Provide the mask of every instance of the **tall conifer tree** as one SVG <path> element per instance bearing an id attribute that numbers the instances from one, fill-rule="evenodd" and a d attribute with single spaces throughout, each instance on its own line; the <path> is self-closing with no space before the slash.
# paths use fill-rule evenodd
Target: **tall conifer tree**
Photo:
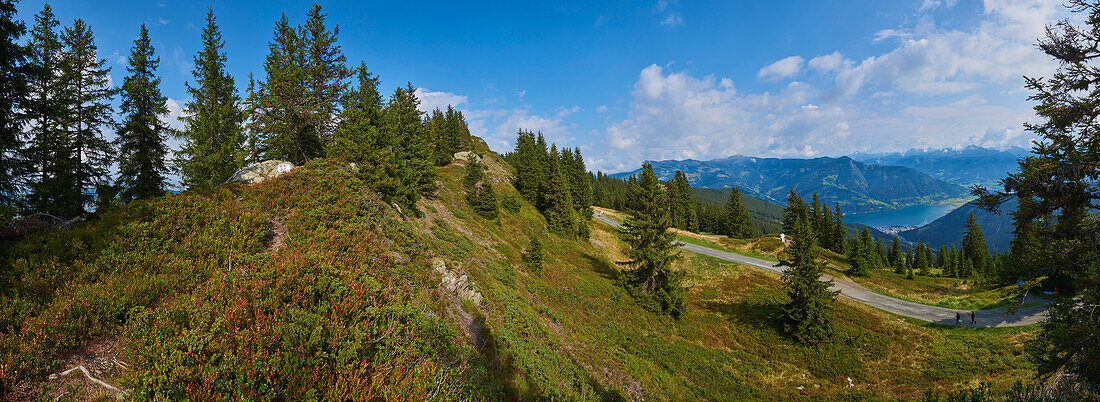
<path id="1" fill-rule="evenodd" d="M 302 164 L 307 160 L 321 155 L 321 143 L 310 116 L 304 79 L 306 72 L 304 67 L 306 56 L 303 41 L 284 13 L 274 27 L 274 38 L 269 43 L 269 53 L 264 64 L 266 77 L 257 90 L 257 118 L 255 122 L 261 132 L 264 158 L 287 160 L 296 164 Z"/>
<path id="2" fill-rule="evenodd" d="M 721 225 L 727 236 L 735 238 L 747 238 L 753 236 L 753 226 L 751 217 L 745 207 L 743 201 L 741 194 L 737 187 L 732 187 L 723 213 L 723 224 Z"/>
<path id="3" fill-rule="evenodd" d="M 178 134 L 184 141 L 176 163 L 182 175 L 182 184 L 188 189 L 211 188 L 224 182 L 238 169 L 248 162 L 250 152 L 246 146 L 247 137 L 243 127 L 248 113 L 241 109 L 241 101 L 233 78 L 226 70 L 227 55 L 224 51 L 224 41 L 212 9 L 208 9 L 205 26 L 202 33 L 203 48 L 194 58 L 192 73 L 194 83 L 185 83 L 191 99 L 185 106 L 187 113 L 182 119 L 186 127 Z"/>
<path id="4" fill-rule="evenodd" d="M 828 290 L 833 281 L 821 282 L 822 265 L 816 258 L 814 250 L 816 242 L 809 217 L 801 214 L 793 223 L 791 233 L 792 243 L 789 260 L 782 261 L 781 264 L 788 267 L 783 274 L 784 286 L 790 300 L 783 308 L 783 327 L 788 334 L 803 343 L 816 344 L 829 340 L 834 331 L 831 304 L 838 293 Z"/>
<path id="5" fill-rule="evenodd" d="M 966 259 L 970 261 L 974 273 L 982 274 L 986 274 L 989 260 L 989 254 L 982 230 L 972 210 L 966 222 L 966 232 L 962 241 L 962 251 Z"/>
<path id="6" fill-rule="evenodd" d="M 64 128 L 68 140 L 62 156 L 66 169 L 71 175 L 66 187 L 59 199 L 61 206 L 60 210 L 64 216 L 77 216 L 85 213 L 85 205 L 94 201 L 94 192 L 97 187 L 108 182 L 107 176 L 113 151 L 111 145 L 104 137 L 104 131 L 114 125 L 111 100 L 116 90 L 109 86 L 110 67 L 106 66 L 106 59 L 99 59 L 92 31 L 82 19 L 76 19 L 72 26 L 66 28 L 61 36 L 64 47 L 60 57 L 62 92 L 61 96 L 65 101 L 67 115 Z"/>
<path id="7" fill-rule="evenodd" d="M 636 182 L 631 184 L 631 218 L 626 219 L 624 239 L 629 246 L 625 253 L 629 260 L 623 263 L 633 268 L 624 275 L 625 284 L 647 309 L 678 317 L 683 313 L 686 305 L 681 284 L 684 273 L 673 270 L 671 263 L 679 257 L 673 233 L 668 230 L 670 226 L 666 196 L 651 165 L 647 162 L 643 166 L 643 170 Z"/>
<path id="8" fill-rule="evenodd" d="M 23 174 L 26 168 L 21 151 L 23 147 L 22 132 L 25 115 L 22 110 L 27 104 L 29 71 L 27 64 L 27 49 L 18 42 L 26 30 L 22 21 L 15 20 L 16 14 L 15 0 L 0 0 L 0 223 L 14 215 L 17 209 L 19 186 L 16 179 Z"/>
<path id="9" fill-rule="evenodd" d="M 165 162 L 167 148 L 164 142 L 169 129 L 160 117 L 168 112 L 166 104 L 167 99 L 159 89 L 160 78 L 156 76 L 160 60 L 155 55 L 146 27 L 142 23 L 138 39 L 134 41 L 128 61 L 128 74 L 121 88 L 121 111 L 124 120 L 117 134 L 119 173 L 117 182 L 123 199 L 141 199 L 164 195 L 167 169 Z"/>
<path id="10" fill-rule="evenodd" d="M 308 124 L 322 143 L 331 142 L 335 127 L 339 103 L 348 87 L 348 80 L 352 75 L 341 49 L 337 42 L 339 34 L 339 25 L 333 26 L 331 30 L 326 27 L 325 22 L 326 14 L 321 11 L 321 5 L 314 4 L 308 12 L 305 25 L 297 29 L 304 54 L 303 78 L 305 91 L 305 111 Z"/>
<path id="11" fill-rule="evenodd" d="M 64 48 L 58 33 L 59 23 L 47 3 L 40 12 L 35 15 L 35 23 L 32 29 L 27 46 L 28 54 L 29 93 L 23 108 L 26 118 L 29 141 L 23 151 L 23 160 L 27 162 L 29 174 L 26 178 L 27 186 L 30 193 L 26 207 L 32 211 L 59 215 L 63 214 L 60 199 L 69 187 L 71 172 L 67 170 L 69 141 L 63 130 L 67 106 L 63 97 L 63 84 L 60 73 L 59 56 Z"/>

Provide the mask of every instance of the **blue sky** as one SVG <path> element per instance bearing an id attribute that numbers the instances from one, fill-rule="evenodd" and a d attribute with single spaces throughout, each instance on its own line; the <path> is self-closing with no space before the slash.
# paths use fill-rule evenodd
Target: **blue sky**
<path id="1" fill-rule="evenodd" d="M 560 145 L 581 148 L 591 168 L 612 171 L 633 170 L 644 160 L 717 158 L 733 155 L 808 157 L 935 147 L 1027 145 L 1031 138 L 1020 125 L 1033 117 L 1021 76 L 1050 74 L 1056 67 L 1033 46 L 1044 25 L 1068 15 L 1055 0 L 774 1 L 655 1 L 471 2 L 321 2 L 330 24 L 341 26 L 340 43 L 351 65 L 364 60 L 389 92 L 408 81 L 419 87 L 425 109 L 453 103 L 466 112 L 472 130 L 498 151 L 509 150 L 517 128 L 540 130 Z M 262 64 L 275 20 L 284 12 L 297 24 L 312 3 L 284 1 L 55 1 L 49 2 L 64 26 L 79 16 L 94 28 L 101 57 L 108 58 L 114 82 L 121 82 L 129 49 L 141 23 L 147 24 L 161 60 L 162 88 L 176 118 L 187 98 L 184 86 L 200 44 L 200 33 L 207 5 L 213 8 L 226 38 L 230 70 L 243 90 L 250 72 L 262 79 Z M 43 1 L 22 0 L 19 14 L 30 26 Z"/>

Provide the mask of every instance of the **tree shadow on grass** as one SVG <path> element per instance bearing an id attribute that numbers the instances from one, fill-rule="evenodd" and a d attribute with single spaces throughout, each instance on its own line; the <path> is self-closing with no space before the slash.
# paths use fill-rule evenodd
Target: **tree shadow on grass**
<path id="1" fill-rule="evenodd" d="M 620 272 L 613 264 L 605 259 L 597 257 L 587 253 L 582 254 L 593 268 L 593 270 L 605 278 L 615 282 L 618 279 Z"/>
<path id="2" fill-rule="evenodd" d="M 780 320 L 782 316 L 782 304 L 772 297 L 757 294 L 745 297 L 735 302 L 711 301 L 703 301 L 702 306 L 704 310 L 723 316 L 727 321 L 743 325 L 748 325 L 758 329 L 771 329 L 781 334 L 784 333 Z"/>

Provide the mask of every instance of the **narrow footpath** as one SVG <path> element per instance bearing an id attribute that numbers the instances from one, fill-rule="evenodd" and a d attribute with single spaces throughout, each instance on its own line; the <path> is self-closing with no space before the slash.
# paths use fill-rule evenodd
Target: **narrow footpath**
<path id="1" fill-rule="evenodd" d="M 900 315 L 934 323 L 955 326 L 957 314 L 962 314 L 962 326 L 973 327 L 1006 327 L 1027 325 L 1037 323 L 1045 317 L 1047 309 L 1044 305 L 1025 307 L 1008 316 L 1006 307 L 984 310 L 976 310 L 975 315 L 975 323 L 971 323 L 971 310 L 958 310 L 906 301 L 876 293 L 846 278 L 822 274 L 821 281 L 833 281 L 832 290 L 840 291 L 840 295 L 872 307 Z M 786 268 L 769 261 L 763 260 L 693 244 L 678 242 L 678 246 L 682 249 L 704 255 L 781 274 Z M 621 224 L 597 211 L 594 216 L 599 220 L 619 229 L 624 228 Z M 1028 298 L 1027 302 L 1044 302 L 1041 298 Z"/>

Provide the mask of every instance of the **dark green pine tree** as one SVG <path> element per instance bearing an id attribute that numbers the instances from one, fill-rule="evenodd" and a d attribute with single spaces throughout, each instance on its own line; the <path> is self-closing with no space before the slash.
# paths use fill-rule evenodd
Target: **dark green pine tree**
<path id="1" fill-rule="evenodd" d="M 845 253 L 845 249 L 847 233 L 846 228 L 843 222 L 843 213 L 838 202 L 835 205 L 835 213 L 834 215 L 835 221 L 832 227 L 832 231 L 833 243 L 835 247 L 832 251 L 843 254 Z"/>
<path id="2" fill-rule="evenodd" d="M 321 5 L 314 4 L 308 12 L 305 25 L 297 28 L 304 56 L 303 76 L 305 93 L 304 102 L 305 116 L 308 125 L 323 144 L 331 142 L 335 129 L 339 103 L 348 87 L 348 80 L 353 73 L 348 69 L 346 59 L 337 43 L 339 32 L 339 25 L 334 26 L 330 31 L 325 24 L 326 14 L 321 11 Z"/>
<path id="3" fill-rule="evenodd" d="M 784 286 L 790 301 L 782 307 L 782 324 L 785 331 L 800 342 L 807 344 L 818 344 L 829 340 L 834 332 L 831 303 L 835 300 L 837 292 L 828 290 L 833 281 L 821 281 L 822 265 L 817 260 L 814 249 L 816 242 L 809 217 L 802 214 L 793 223 L 791 233 L 792 245 L 789 249 L 790 258 L 781 262 L 781 265 L 789 267 L 783 274 Z"/>
<path id="4" fill-rule="evenodd" d="M 181 119 L 186 126 L 178 135 L 182 141 L 182 148 L 178 153 L 175 163 L 181 174 L 183 187 L 190 189 L 208 189 L 223 183 L 239 168 L 249 162 L 249 152 L 244 125 L 248 112 L 240 108 L 241 102 L 233 77 L 226 71 L 227 56 L 224 51 L 224 41 L 212 9 L 208 9 L 205 26 L 202 33 L 203 48 L 194 58 L 192 73 L 195 82 L 185 84 L 191 99 L 185 106 L 187 114 Z M 254 84 L 250 79 L 250 90 Z"/>
<path id="5" fill-rule="evenodd" d="M 121 197 L 126 200 L 150 198 L 164 195 L 165 189 L 167 166 L 164 161 L 168 151 L 164 142 L 169 129 L 160 117 L 168 112 L 166 105 L 167 99 L 159 89 L 160 78 L 156 76 L 160 58 L 155 56 L 146 27 L 142 23 L 138 39 L 134 41 L 128 61 L 128 74 L 121 88 L 121 102 L 120 111 L 123 116 L 123 122 L 117 134 L 119 176 L 117 182 Z"/>
<path id="6" fill-rule="evenodd" d="M 538 207 L 540 200 L 545 167 L 541 163 L 539 156 L 540 151 L 534 132 L 520 130 L 517 135 L 516 145 L 513 151 L 507 155 L 508 162 L 515 168 L 513 185 L 524 198 Z"/>
<path id="7" fill-rule="evenodd" d="M 633 267 L 622 276 L 625 285 L 645 308 L 675 317 L 679 317 L 684 313 L 686 306 L 684 291 L 681 285 L 683 273 L 673 270 L 672 264 L 679 256 L 675 243 L 674 234 L 668 230 L 670 226 L 667 200 L 659 180 L 648 162 L 643 164 L 643 170 L 636 182 L 631 184 L 630 203 L 632 207 L 628 212 L 632 215 L 624 224 L 625 229 L 624 238 L 629 248 L 624 252 L 629 260 L 621 263 Z"/>
<path id="8" fill-rule="evenodd" d="M 542 244 L 542 234 L 537 234 L 531 237 L 531 240 L 522 258 L 523 261 L 528 271 L 534 273 L 541 273 L 547 256 Z"/>
<path id="9" fill-rule="evenodd" d="M 387 120 L 387 128 L 394 136 L 398 144 L 402 147 L 401 151 L 407 168 L 416 178 L 414 187 L 420 194 L 425 195 L 433 193 L 435 189 L 435 171 L 433 167 L 435 163 L 431 139 L 422 118 L 423 113 L 419 109 L 420 102 L 415 95 L 415 89 L 410 82 L 404 87 L 398 87 L 391 98 L 389 104 L 386 108 Z"/>
<path id="10" fill-rule="evenodd" d="M 29 82 L 29 94 L 22 109 L 26 117 L 28 142 L 22 151 L 22 158 L 27 164 L 28 174 L 25 181 L 30 193 L 25 206 L 29 211 L 63 215 L 61 197 L 68 189 L 72 172 L 68 171 L 69 139 L 63 131 L 65 120 L 68 116 L 65 101 L 61 96 L 63 89 L 58 55 L 64 50 L 57 31 L 59 24 L 48 3 L 36 16 L 27 45 L 28 54 L 27 63 Z"/>
<path id="11" fill-rule="evenodd" d="M 62 154 L 65 168 L 70 174 L 67 186 L 59 198 L 62 215 L 69 217 L 85 214 L 85 207 L 94 201 L 95 190 L 108 182 L 108 171 L 113 155 L 112 145 L 104 138 L 104 131 L 114 126 L 111 99 L 117 90 L 110 86 L 110 68 L 106 66 L 106 59 L 99 59 L 93 33 L 83 20 L 77 18 L 72 26 L 65 29 L 61 36 L 64 47 L 60 55 L 62 90 L 60 97 L 65 100 L 65 111 L 68 115 L 64 122 L 64 130 L 69 140 Z"/>
<path id="12" fill-rule="evenodd" d="M 342 158 L 351 163 L 356 163 L 358 176 L 386 201 L 396 203 L 406 210 L 416 211 L 415 204 L 418 198 L 416 188 L 418 177 L 409 167 L 404 156 L 404 148 L 397 143 L 396 138 L 387 125 L 382 96 L 378 90 L 378 79 L 368 71 L 366 65 L 362 63 L 357 70 L 358 85 L 354 90 L 347 92 L 342 101 L 341 113 L 339 117 L 340 123 L 335 131 L 333 141 L 327 145 L 326 154 L 332 157 Z"/>
<path id="13" fill-rule="evenodd" d="M 971 211 L 966 224 L 966 231 L 962 243 L 962 251 L 966 259 L 970 261 L 973 269 L 973 274 L 985 275 L 987 271 L 989 257 L 988 249 L 984 239 L 984 234 L 972 211 Z"/>
<path id="14" fill-rule="evenodd" d="M 742 197 L 737 187 L 732 187 L 726 204 L 723 213 L 723 223 L 721 226 L 724 230 L 724 235 L 735 238 L 750 238 L 753 234 L 753 224 L 752 219 L 744 205 Z"/>
<path id="15" fill-rule="evenodd" d="M 924 276 L 929 276 L 930 274 L 931 262 L 928 257 L 926 247 L 922 240 L 918 242 L 914 260 L 914 267 L 918 274 Z"/>
<path id="16" fill-rule="evenodd" d="M 809 212 L 808 207 L 806 204 L 795 191 L 791 187 L 787 200 L 787 204 L 783 211 L 782 221 L 784 233 L 792 233 L 799 219 L 804 216 L 808 217 Z"/>
<path id="17" fill-rule="evenodd" d="M 438 158 L 437 164 L 444 165 L 450 162 L 454 153 L 469 149 L 471 146 L 471 137 L 468 126 L 462 112 L 456 109 L 452 105 L 448 105 L 447 109 L 444 113 L 445 126 L 444 137 L 437 140 Z"/>
<path id="18" fill-rule="evenodd" d="M 15 1 L 0 0 L 0 222 L 4 222 L 13 217 L 19 208 L 18 185 L 17 181 L 24 173 L 27 167 L 22 156 L 23 143 L 22 134 L 25 115 L 22 109 L 27 107 L 29 69 L 27 63 L 27 49 L 18 42 L 26 31 L 24 23 L 15 19 L 16 13 Z"/>
<path id="19" fill-rule="evenodd" d="M 864 227 L 860 236 L 852 239 L 848 248 L 848 256 L 850 265 L 849 274 L 855 276 L 868 276 L 875 263 L 875 259 L 872 241 L 868 229 Z"/>
<path id="20" fill-rule="evenodd" d="M 574 190 L 572 194 L 572 199 L 574 204 L 574 208 L 579 211 L 584 219 L 590 219 L 592 215 L 591 204 L 592 206 L 592 190 L 591 185 L 588 179 L 588 171 L 579 148 L 575 148 L 573 152 L 573 165 L 569 167 Z"/>
<path id="21" fill-rule="evenodd" d="M 888 263 L 890 266 L 895 268 L 895 273 L 900 266 L 899 262 L 902 257 L 902 253 L 900 241 L 899 237 L 894 234 L 888 257 Z"/>
<path id="22" fill-rule="evenodd" d="M 480 216 L 487 219 L 495 219 L 499 213 L 499 209 L 496 194 L 493 188 L 490 180 L 486 180 L 483 165 L 475 159 L 466 160 L 466 174 L 464 179 L 464 183 L 466 187 L 466 197 L 468 205 Z"/>
<path id="23" fill-rule="evenodd" d="M 820 246 L 825 247 L 826 242 L 824 239 L 828 237 L 824 235 L 827 231 L 825 225 L 822 224 L 822 204 L 815 190 L 812 194 L 811 201 L 808 207 L 809 219 L 811 227 L 815 234 L 815 238 Z"/>
<path id="24" fill-rule="evenodd" d="M 833 227 L 835 220 L 832 209 L 827 206 L 827 204 L 823 203 L 822 208 L 822 215 L 820 221 L 821 230 L 817 232 L 819 237 L 818 241 L 828 250 L 837 250 L 837 240 L 834 235 Z"/>
<path id="25" fill-rule="evenodd" d="M 543 194 L 543 202 L 544 208 L 543 213 L 547 219 L 547 223 L 551 231 L 560 234 L 572 235 L 576 233 L 576 219 L 570 194 L 560 161 L 560 157 L 555 146 L 552 145 L 550 150 L 549 179 Z"/>
<path id="26" fill-rule="evenodd" d="M 253 123 L 260 132 L 264 158 L 286 160 L 299 165 L 312 158 L 322 155 L 322 145 L 309 109 L 308 92 L 304 81 L 306 74 L 305 68 L 306 58 L 305 45 L 294 28 L 290 26 L 289 20 L 284 13 L 275 26 L 273 39 L 269 44 L 269 53 L 264 63 L 266 78 L 259 86 L 256 96 L 256 118 Z"/>

